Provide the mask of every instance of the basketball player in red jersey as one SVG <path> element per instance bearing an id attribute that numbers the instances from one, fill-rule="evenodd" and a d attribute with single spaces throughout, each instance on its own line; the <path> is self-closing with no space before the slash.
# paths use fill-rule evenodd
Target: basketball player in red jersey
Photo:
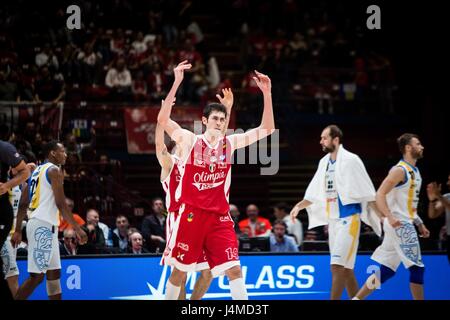
<path id="1" fill-rule="evenodd" d="M 158 161 L 161 166 L 161 183 L 166 194 L 166 204 L 168 211 L 168 215 L 166 221 L 166 239 L 168 243 L 172 234 L 173 225 L 178 215 L 178 211 L 180 206 L 179 202 L 175 200 L 175 191 L 179 184 L 181 176 L 179 164 L 180 164 L 180 149 L 175 147 L 172 154 L 168 152 L 167 147 L 164 142 L 164 129 L 157 123 L 155 134 L 156 153 Z M 195 286 L 190 298 L 192 300 L 200 300 L 206 292 L 210 285 L 212 280 L 212 275 L 207 262 L 206 257 L 203 253 L 197 261 L 196 271 L 200 271 L 200 277 L 196 282 Z M 231 89 L 222 89 L 223 98 L 219 95 L 216 96 L 226 108 L 229 115 L 233 104 L 233 95 Z M 186 278 L 184 278 L 181 288 L 179 299 L 184 300 L 186 295 L 185 288 L 185 284 Z M 179 78 L 184 67 L 180 65 L 174 69 L 175 79 Z M 161 264 L 165 264 L 165 259 L 170 250 L 166 249 L 161 260 Z M 224 129 L 224 135 L 228 126 L 228 122 Z"/>
<path id="2" fill-rule="evenodd" d="M 256 71 L 254 79 L 263 94 L 264 100 L 264 109 L 260 126 L 244 133 L 225 136 L 223 132 L 228 116 L 225 105 L 217 103 L 212 103 L 206 106 L 203 112 L 202 122 L 206 128 L 204 135 L 196 135 L 192 132 L 182 128 L 170 118 L 171 110 L 176 90 L 182 81 L 182 76 L 175 80 L 173 86 L 161 108 L 157 121 L 177 144 L 180 149 L 180 154 L 182 169 L 181 181 L 176 191 L 176 197 L 180 203 L 179 215 L 174 223 L 172 234 L 167 246 L 170 251 L 165 261 L 174 267 L 166 286 L 166 299 L 177 299 L 180 291 L 180 287 L 186 272 L 194 271 L 199 257 L 204 252 L 214 278 L 225 273 L 229 280 L 231 297 L 235 299 L 244 300 L 248 299 L 247 293 L 240 266 L 237 241 L 233 221 L 229 214 L 229 191 L 231 179 L 231 159 L 233 152 L 237 149 L 245 147 L 273 133 L 275 129 L 271 93 L 271 82 L 269 77 Z M 186 60 L 179 64 L 181 75 L 191 67 Z"/>

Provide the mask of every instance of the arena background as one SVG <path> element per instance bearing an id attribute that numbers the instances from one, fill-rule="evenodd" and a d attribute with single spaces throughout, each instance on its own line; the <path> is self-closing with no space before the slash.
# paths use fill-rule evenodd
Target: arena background
<path id="1" fill-rule="evenodd" d="M 420 6 L 412 3 L 397 5 L 384 1 L 374 3 L 350 1 L 116 1 L 3 1 L 0 7 L 0 120 L 3 135 L 8 128 L 15 134 L 12 141 L 29 160 L 41 160 L 40 143 L 53 137 L 68 141 L 67 134 L 72 133 L 77 142 L 71 142 L 75 151 L 66 165 L 65 193 L 76 202 L 74 211 L 84 218 L 88 207 L 98 208 L 102 222 L 113 228 L 115 216 L 120 213 L 128 217 L 132 226 L 140 228 L 144 216 L 151 214 L 151 198 L 164 195 L 159 180 L 159 167 L 151 148 L 151 130 L 160 101 L 171 84 L 171 65 L 184 57 L 194 57 L 197 71 L 187 77 L 176 107 L 180 121 L 190 122 L 206 103 L 212 100 L 220 87 L 231 85 L 236 95 L 232 125 L 245 130 L 256 125 L 261 114 L 261 102 L 249 86 L 243 85 L 248 73 L 256 68 L 272 77 L 276 125 L 280 130 L 280 170 L 275 176 L 259 175 L 261 164 L 238 165 L 234 166 L 230 200 L 240 208 L 240 220 L 245 218 L 245 207 L 251 203 L 257 204 L 263 217 L 274 220 L 272 206 L 282 200 L 291 206 L 301 198 L 322 153 L 319 144 L 320 131 L 328 124 L 335 123 L 344 130 L 344 146 L 362 157 L 376 188 L 399 156 L 395 141 L 402 132 L 418 133 L 425 147 L 425 157 L 418 164 L 424 179 L 419 213 L 431 231 L 431 239 L 421 240 L 423 250 L 433 252 L 445 250 L 439 236 L 444 219 L 428 220 L 425 184 L 436 180 L 444 185 L 449 172 L 448 151 L 448 102 L 447 55 L 443 44 L 447 37 L 444 12 L 439 2 Z M 105 84 L 106 74 L 123 57 L 133 79 L 133 86 L 115 92 Z M 69 31 L 66 27 L 66 8 L 72 4 L 80 5 L 82 29 Z M 371 4 L 379 4 L 382 14 L 381 30 L 368 30 L 366 8 Z M 151 37 L 146 51 L 141 42 L 133 46 L 139 31 Z M 376 244 L 370 234 L 360 251 L 371 251 Z M 308 244 L 310 250 L 323 250 L 323 238 Z M 145 113 L 147 120 L 131 121 L 137 109 Z M 215 59 L 220 77 L 213 72 Z M 302 213 L 301 220 L 306 229 L 306 215 Z M 196 32 L 197 26 L 202 30 L 203 39 Z M 188 51 L 191 42 L 196 53 Z M 146 84 L 146 93 L 138 93 Z M 448 269 L 448 263 L 438 267 Z"/>

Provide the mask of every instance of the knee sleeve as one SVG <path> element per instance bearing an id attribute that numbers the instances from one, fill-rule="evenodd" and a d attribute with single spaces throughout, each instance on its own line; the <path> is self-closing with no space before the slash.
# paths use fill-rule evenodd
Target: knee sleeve
<path id="1" fill-rule="evenodd" d="M 410 274 L 410 282 L 412 283 L 419 284 L 423 284 L 424 282 L 424 267 L 420 267 L 415 265 L 409 268 Z"/>
<path id="2" fill-rule="evenodd" d="M 395 273 L 393 270 L 383 265 L 381 265 L 380 270 L 380 282 L 383 283 L 385 282 L 392 277 Z"/>
<path id="3" fill-rule="evenodd" d="M 59 294 L 62 292 L 60 283 L 60 279 L 55 279 L 57 280 L 48 280 L 46 281 L 47 291 L 48 296 L 51 296 Z"/>

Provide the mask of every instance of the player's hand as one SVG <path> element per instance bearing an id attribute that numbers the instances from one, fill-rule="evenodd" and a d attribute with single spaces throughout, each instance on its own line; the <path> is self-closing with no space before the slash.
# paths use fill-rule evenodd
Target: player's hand
<path id="1" fill-rule="evenodd" d="M 438 187 L 436 182 L 433 182 L 428 184 L 426 189 L 427 193 L 427 194 L 429 201 L 434 201 L 432 200 L 436 199 L 436 191 Z"/>
<path id="2" fill-rule="evenodd" d="M 424 224 L 422 224 L 417 228 L 419 228 L 420 236 L 424 238 L 429 238 L 430 234 L 430 232 L 426 227 Z"/>
<path id="3" fill-rule="evenodd" d="M 87 235 L 84 230 L 83 230 L 80 228 L 76 230 L 77 238 L 78 239 L 78 243 L 82 245 L 86 244 L 88 239 Z"/>
<path id="4" fill-rule="evenodd" d="M 0 195 L 2 195 L 8 192 L 8 188 L 4 185 L 6 184 L 0 182 Z"/>
<path id="5" fill-rule="evenodd" d="M 294 206 L 290 213 L 291 221 L 294 223 L 297 216 L 300 210 L 300 208 L 299 208 L 295 206 Z"/>
<path id="6" fill-rule="evenodd" d="M 255 72 L 256 76 L 254 77 L 253 78 L 260 90 L 264 93 L 270 93 L 271 91 L 271 81 L 269 77 L 255 70 Z"/>
<path id="7" fill-rule="evenodd" d="M 190 69 L 191 69 L 192 65 L 186 60 L 184 60 L 175 67 L 174 70 L 175 82 L 179 84 L 180 83 L 181 83 L 184 77 L 184 71 Z"/>
<path id="8" fill-rule="evenodd" d="M 401 226 L 401 221 L 396 218 L 392 216 L 388 217 L 387 219 L 389 223 L 393 228 L 397 228 Z"/>
<path id="9" fill-rule="evenodd" d="M 222 90 L 223 97 L 220 96 L 220 94 L 217 94 L 216 96 L 220 102 L 222 104 L 226 107 L 228 111 L 231 111 L 231 109 L 233 105 L 234 99 L 233 94 L 230 88 L 226 88 Z"/>
<path id="10" fill-rule="evenodd" d="M 15 231 L 11 237 L 11 244 L 13 248 L 17 248 L 18 246 L 22 241 L 22 233 L 20 232 Z"/>

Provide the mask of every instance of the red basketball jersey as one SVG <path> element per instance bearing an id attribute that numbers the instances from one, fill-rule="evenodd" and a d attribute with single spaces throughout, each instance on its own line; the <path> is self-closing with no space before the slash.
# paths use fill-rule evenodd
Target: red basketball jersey
<path id="1" fill-rule="evenodd" d="M 177 156 L 171 155 L 173 165 L 171 170 L 169 174 L 166 179 L 161 182 L 164 190 L 166 193 L 166 199 L 165 199 L 167 210 L 170 212 L 178 212 L 180 206 L 180 202 L 175 200 L 175 193 L 177 189 L 180 182 L 181 176 L 181 170 L 180 172 L 181 166 L 180 168 L 181 163 Z"/>
<path id="2" fill-rule="evenodd" d="M 183 167 L 183 171 L 180 185 L 177 191 L 176 196 L 180 203 L 184 203 L 204 210 L 216 212 L 221 214 L 229 212 L 229 195 L 231 180 L 231 162 L 232 148 L 229 139 L 226 137 L 221 138 L 215 147 L 210 146 L 204 135 L 196 136 L 194 144 L 188 157 Z"/>

